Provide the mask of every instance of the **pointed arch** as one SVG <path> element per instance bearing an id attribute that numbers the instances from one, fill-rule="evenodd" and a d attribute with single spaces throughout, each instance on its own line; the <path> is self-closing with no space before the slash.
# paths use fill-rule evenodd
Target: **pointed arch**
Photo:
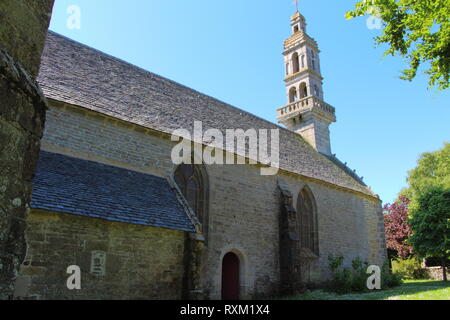
<path id="1" fill-rule="evenodd" d="M 313 193 L 309 187 L 305 186 L 300 192 L 298 196 L 297 204 L 298 224 L 298 229 L 300 232 L 300 239 L 301 247 L 308 249 L 314 254 L 319 255 L 318 223 L 317 210 L 316 204 Z"/>
<path id="2" fill-rule="evenodd" d="M 189 205 L 196 215 L 202 227 L 202 231 L 205 236 L 205 239 L 207 239 L 208 226 L 209 220 L 208 208 L 209 188 L 208 176 L 205 168 L 203 165 L 181 164 L 174 170 L 174 179 L 179 188 Z"/>

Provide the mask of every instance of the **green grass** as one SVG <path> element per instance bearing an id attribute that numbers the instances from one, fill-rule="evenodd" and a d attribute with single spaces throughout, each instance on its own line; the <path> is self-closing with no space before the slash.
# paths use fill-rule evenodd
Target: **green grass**
<path id="1" fill-rule="evenodd" d="M 321 290 L 316 290 L 297 296 L 284 298 L 288 300 L 450 300 L 450 282 L 427 280 L 407 280 L 400 287 L 364 293 L 359 293 L 339 295 L 334 293 L 328 292 Z"/>

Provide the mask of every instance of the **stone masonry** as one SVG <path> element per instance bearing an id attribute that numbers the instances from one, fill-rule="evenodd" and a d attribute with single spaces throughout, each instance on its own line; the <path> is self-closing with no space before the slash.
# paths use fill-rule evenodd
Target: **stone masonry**
<path id="1" fill-rule="evenodd" d="M 22 261 L 26 253 L 25 232 L 26 225 L 25 220 L 31 197 L 31 182 L 38 156 L 40 139 L 43 131 L 46 105 L 45 100 L 35 80 L 39 69 L 41 55 L 53 5 L 53 0 L 5 0 L 0 2 L 0 156 L 0 299 L 7 299 L 11 297 L 13 292 L 13 283 L 19 265 Z"/>
<path id="2" fill-rule="evenodd" d="M 29 248 L 26 258 L 20 269 L 21 276 L 16 283 L 15 299 L 45 299 L 49 300 L 74 299 L 89 299 L 93 300 L 112 299 L 180 299 L 182 291 L 183 268 L 183 257 L 185 233 L 180 231 L 113 222 L 46 211 L 32 210 L 28 217 L 29 229 L 27 233 Z M 78 265 L 81 270 L 81 290 L 69 290 L 66 285 L 68 277 L 67 266 Z M 92 269 L 93 254 L 104 253 L 105 263 L 101 272 Z"/>
<path id="3" fill-rule="evenodd" d="M 384 233 L 380 201 L 368 195 L 281 170 L 277 176 L 261 176 L 257 165 L 239 165 L 217 166 L 206 166 L 210 184 L 209 193 L 210 204 L 208 239 L 202 258 L 202 266 L 197 266 L 201 271 L 201 287 L 204 298 L 220 299 L 221 260 L 227 252 L 235 252 L 241 260 L 241 296 L 245 298 L 271 296 L 278 293 L 280 281 L 279 233 L 280 193 L 278 185 L 282 185 L 292 193 L 292 202 L 296 208 L 298 194 L 306 184 L 315 197 L 318 214 L 320 258 L 308 266 L 308 270 L 301 270 L 307 282 L 320 282 L 329 278 L 328 255 L 340 253 L 345 256 L 345 266 L 350 266 L 353 258 L 360 257 L 372 264 L 382 264 L 385 260 Z M 169 156 L 174 143 L 169 140 L 169 136 L 92 111 L 51 100 L 47 120 L 47 125 L 42 144 L 44 150 L 126 168 L 162 177 L 173 174 L 174 167 Z M 29 232 L 30 238 L 36 237 L 31 246 L 30 253 L 44 245 L 53 246 L 50 239 L 44 240 L 39 232 L 46 222 L 44 218 L 35 220 Z M 30 285 L 29 295 L 42 297 L 44 290 L 43 282 L 52 282 L 50 273 L 43 273 L 39 281 Z M 160 295 L 174 296 L 161 290 Z M 184 258 L 181 251 L 177 251 L 180 259 Z M 87 289 L 86 297 L 91 295 Z M 125 294 L 121 298 L 131 297 Z"/>
<path id="4" fill-rule="evenodd" d="M 239 297 L 244 298 L 274 297 L 284 290 L 294 293 L 303 283 L 325 281 L 329 278 L 328 255 L 343 254 L 345 266 L 350 266 L 353 259 L 358 257 L 372 264 L 384 264 L 386 257 L 382 212 L 379 198 L 330 154 L 328 124 L 334 121 L 334 108 L 323 102 L 317 44 L 306 33 L 306 20 L 298 14 L 292 18 L 293 33 L 291 47 L 286 47 L 295 77 L 308 73 L 308 82 L 295 84 L 299 99 L 304 94 L 315 96 L 308 110 L 326 116 L 326 131 L 316 127 L 315 142 L 327 148 L 311 147 L 302 136 L 202 94 L 53 33 L 49 33 L 38 82 L 49 100 L 49 110 L 46 115 L 46 101 L 34 79 L 39 74 L 39 63 L 54 0 L 5 0 L 0 5 L 0 206 L 0 299 L 11 298 L 19 264 L 20 271 L 15 283 L 14 298 L 21 299 L 221 299 L 222 263 L 225 254 L 234 253 L 239 259 Z M 276 176 L 260 175 L 261 165 L 211 165 L 204 168 L 208 181 L 206 222 L 196 231 L 182 231 L 164 227 L 132 224 L 41 209 L 29 209 L 32 181 L 45 122 L 42 150 L 49 152 L 139 172 L 170 180 L 176 168 L 171 159 L 171 151 L 175 144 L 169 134 L 179 127 L 190 130 L 195 120 L 202 121 L 206 128 L 278 129 L 280 133 L 280 170 Z M 305 263 L 293 254 L 298 251 L 298 235 L 293 218 L 300 194 L 305 187 L 312 193 L 318 222 L 318 252 Z M 80 266 L 82 274 L 81 290 L 70 290 L 66 284 L 70 264 Z M 279 110 L 295 124 L 306 119 L 296 108 L 305 98 Z M 307 43 L 304 70 L 296 70 L 301 60 L 289 50 L 302 45 L 303 38 Z M 290 275 L 296 277 L 291 288 L 287 284 Z M 245 150 L 235 150 L 238 155 L 245 155 Z"/>

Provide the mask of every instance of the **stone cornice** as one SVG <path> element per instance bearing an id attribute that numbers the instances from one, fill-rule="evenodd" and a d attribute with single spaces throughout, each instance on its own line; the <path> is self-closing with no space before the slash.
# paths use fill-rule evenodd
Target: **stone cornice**
<path id="1" fill-rule="evenodd" d="M 319 54 L 321 52 L 318 48 L 318 43 L 312 38 L 305 33 L 301 31 L 300 31 L 296 33 L 295 33 L 289 38 L 284 41 L 284 50 L 283 54 L 285 55 L 290 53 L 290 52 L 295 50 L 295 48 L 306 43 Z"/>
<path id="2" fill-rule="evenodd" d="M 324 79 L 320 74 L 313 70 L 308 68 L 306 68 L 296 73 L 288 75 L 284 80 L 286 84 L 287 83 L 291 82 L 298 78 L 305 74 L 311 74 L 320 79 L 320 81 L 323 81 Z"/>

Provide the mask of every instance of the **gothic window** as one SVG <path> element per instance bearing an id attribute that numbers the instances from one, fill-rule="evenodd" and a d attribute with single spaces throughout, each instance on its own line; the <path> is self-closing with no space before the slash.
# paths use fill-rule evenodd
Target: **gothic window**
<path id="1" fill-rule="evenodd" d="M 295 73 L 299 72 L 299 56 L 297 52 L 295 52 L 292 56 L 293 69 L 293 73 Z"/>
<path id="2" fill-rule="evenodd" d="M 300 193 L 298 197 L 297 204 L 298 219 L 300 235 L 301 247 L 306 248 L 317 255 L 319 254 L 318 239 L 318 225 L 316 209 L 314 199 L 310 190 L 306 186 Z"/>
<path id="3" fill-rule="evenodd" d="M 298 100 L 297 91 L 295 87 L 292 87 L 289 91 L 289 103 L 292 103 L 297 101 Z"/>
<path id="4" fill-rule="evenodd" d="M 205 174 L 200 166 L 195 165 L 191 165 L 181 164 L 176 170 L 174 175 L 174 179 L 192 210 L 193 210 L 202 224 L 207 222 L 205 218 L 206 206 L 206 201 Z"/>

